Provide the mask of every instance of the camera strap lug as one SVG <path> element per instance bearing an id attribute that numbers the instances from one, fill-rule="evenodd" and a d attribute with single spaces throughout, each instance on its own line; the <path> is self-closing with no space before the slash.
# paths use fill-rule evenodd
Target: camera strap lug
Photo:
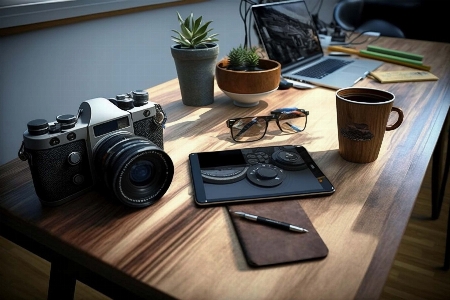
<path id="1" fill-rule="evenodd" d="M 22 143 L 18 153 L 18 157 L 23 161 L 24 161 L 28 160 L 29 156 L 29 155 L 25 150 L 24 146 L 24 142 L 22 140 Z"/>
<path id="2" fill-rule="evenodd" d="M 161 126 L 163 127 L 161 128 L 165 128 L 165 125 L 167 120 L 167 116 L 160 105 L 159 104 L 155 104 L 156 112 L 155 118 L 153 119 L 155 124 Z"/>

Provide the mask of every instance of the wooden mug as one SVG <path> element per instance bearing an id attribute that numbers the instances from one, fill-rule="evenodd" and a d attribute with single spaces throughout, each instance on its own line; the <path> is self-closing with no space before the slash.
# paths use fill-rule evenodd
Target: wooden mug
<path id="1" fill-rule="evenodd" d="M 401 109 L 393 106 L 395 95 L 387 91 L 371 88 L 349 87 L 341 89 L 336 92 L 337 125 L 338 129 L 339 151 L 341 157 L 350 162 L 363 163 L 368 163 L 376 160 L 380 151 L 385 132 L 398 128 L 403 121 L 404 115 Z M 398 117 L 395 123 L 391 125 L 387 124 L 390 115 L 393 111 L 397 113 Z"/>

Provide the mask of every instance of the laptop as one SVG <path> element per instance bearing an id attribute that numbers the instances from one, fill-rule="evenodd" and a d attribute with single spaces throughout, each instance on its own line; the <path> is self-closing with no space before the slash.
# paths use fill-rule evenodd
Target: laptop
<path id="1" fill-rule="evenodd" d="M 252 10 L 258 32 L 269 59 L 278 61 L 281 65 L 283 78 L 289 79 L 333 89 L 337 89 L 352 86 L 382 64 L 380 61 L 347 57 L 333 57 L 325 56 L 311 16 L 303 0 L 288 1 L 253 5 Z"/>

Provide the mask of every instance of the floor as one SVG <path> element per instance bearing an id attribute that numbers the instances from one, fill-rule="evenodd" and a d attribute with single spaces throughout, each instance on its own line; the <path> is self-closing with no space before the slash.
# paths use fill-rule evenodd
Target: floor
<path id="1" fill-rule="evenodd" d="M 429 300 L 434 299 L 439 300 L 450 299 L 450 270 L 446 271 L 442 270 L 444 260 L 447 225 L 450 197 L 450 183 L 447 183 L 446 192 L 439 220 L 431 220 L 431 168 L 429 166 L 408 225 L 399 248 L 387 282 L 381 297 L 382 300 L 404 299 L 411 300 Z"/>

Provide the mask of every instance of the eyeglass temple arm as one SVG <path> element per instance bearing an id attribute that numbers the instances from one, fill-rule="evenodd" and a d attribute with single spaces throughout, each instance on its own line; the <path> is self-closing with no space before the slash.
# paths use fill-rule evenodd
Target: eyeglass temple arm
<path id="1" fill-rule="evenodd" d="M 290 127 L 295 131 L 297 132 L 301 132 L 302 130 L 296 126 L 288 122 L 284 123 L 286 124 Z"/>
<path id="2" fill-rule="evenodd" d="M 289 112 L 298 110 L 298 108 L 294 107 L 290 107 L 286 108 L 282 108 L 276 109 L 271 111 L 272 115 L 274 113 Z"/>

